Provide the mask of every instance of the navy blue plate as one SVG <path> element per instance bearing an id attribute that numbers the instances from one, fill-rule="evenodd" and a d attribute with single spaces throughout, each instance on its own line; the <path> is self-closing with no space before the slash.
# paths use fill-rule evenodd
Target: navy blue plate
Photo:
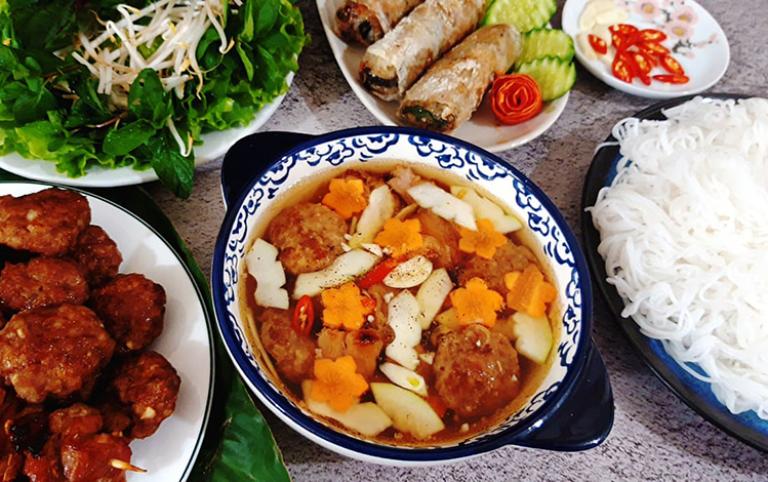
<path id="1" fill-rule="evenodd" d="M 664 383 L 682 400 L 706 419 L 727 433 L 758 449 L 768 451 L 768 422 L 759 418 L 754 411 L 734 415 L 716 399 L 709 384 L 697 379 L 685 370 L 667 354 L 660 341 L 651 339 L 642 334 L 633 320 L 620 316 L 625 305 L 614 287 L 607 283 L 604 261 L 597 250 L 601 237 L 593 225 L 591 217 L 584 209 L 594 205 L 599 191 L 612 182 L 616 174 L 616 164 L 620 157 L 618 145 L 602 147 L 595 155 L 586 178 L 582 198 L 582 229 L 585 252 L 594 282 L 599 288 L 616 320 L 651 370 Z M 633 116 L 641 119 L 664 120 L 662 110 L 676 106 L 696 96 L 687 96 L 655 104 Z M 725 99 L 741 99 L 752 96 L 729 94 L 707 94 L 706 97 Z M 617 142 L 611 134 L 605 142 Z"/>

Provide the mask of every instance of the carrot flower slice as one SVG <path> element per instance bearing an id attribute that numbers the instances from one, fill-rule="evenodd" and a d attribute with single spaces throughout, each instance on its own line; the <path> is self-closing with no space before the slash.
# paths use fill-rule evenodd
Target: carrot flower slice
<path id="1" fill-rule="evenodd" d="M 543 102 L 541 90 L 533 78 L 525 74 L 510 74 L 497 77 L 492 84 L 491 93 L 491 109 L 499 123 L 512 125 L 524 122 L 538 115 L 543 110 Z"/>
<path id="2" fill-rule="evenodd" d="M 341 179 L 337 178 L 332 180 L 329 185 L 329 192 L 322 198 L 322 203 L 335 211 L 345 219 L 348 219 L 357 214 L 363 211 L 367 204 L 364 194 L 365 188 L 362 180 L 353 178 L 347 179 Z"/>
<path id="3" fill-rule="evenodd" d="M 460 325 L 466 325 L 476 323 L 484 324 L 489 327 L 493 327 L 497 318 L 497 312 L 503 308 L 503 299 L 501 295 L 495 291 L 488 288 L 485 282 L 479 278 L 472 278 L 466 284 L 465 288 L 460 288 L 451 292 L 450 297 L 451 302 L 456 312 Z"/>
<path id="4" fill-rule="evenodd" d="M 326 289 L 321 294 L 321 299 L 323 306 L 323 322 L 325 326 L 336 328 L 342 327 L 349 330 L 355 330 L 361 328 L 364 323 L 366 315 L 371 312 L 370 307 L 366 307 L 361 296 L 359 289 L 354 283 L 350 282 L 336 288 Z"/>
<path id="5" fill-rule="evenodd" d="M 513 272 L 505 274 L 505 284 L 509 291 L 507 295 L 507 305 L 514 310 L 524 312 L 534 317 L 539 317 L 544 316 L 547 304 L 555 300 L 556 296 L 556 291 L 554 287 L 544 279 L 544 277 L 540 270 L 533 264 L 529 264 L 522 272 Z"/>
<path id="6" fill-rule="evenodd" d="M 390 249 L 394 257 L 400 257 L 407 253 L 420 248 L 423 244 L 423 239 L 420 232 L 421 225 L 418 219 L 411 219 L 404 221 L 399 220 L 394 217 L 386 221 L 382 230 L 377 235 L 374 240 L 377 244 Z"/>
<path id="7" fill-rule="evenodd" d="M 335 360 L 327 359 L 316 359 L 314 363 L 314 374 L 316 379 L 313 381 L 309 395 L 315 401 L 327 403 L 335 410 L 344 412 L 359 401 L 360 396 L 368 390 L 368 384 L 363 376 L 356 372 L 357 368 L 355 360 L 350 356 L 344 356 Z"/>
<path id="8" fill-rule="evenodd" d="M 488 259 L 493 258 L 497 248 L 501 247 L 507 242 L 507 238 L 502 234 L 495 230 L 493 223 L 487 219 L 479 219 L 477 222 L 478 231 L 474 231 L 461 227 L 460 232 L 461 238 L 459 244 L 459 250 L 469 253 L 474 253 L 483 258 Z"/>

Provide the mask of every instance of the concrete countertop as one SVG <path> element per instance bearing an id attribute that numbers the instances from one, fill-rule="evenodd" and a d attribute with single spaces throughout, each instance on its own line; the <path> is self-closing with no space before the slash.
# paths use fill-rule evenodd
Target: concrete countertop
<path id="1" fill-rule="evenodd" d="M 465 462 L 422 469 L 403 469 L 366 464 L 338 456 L 301 437 L 264 409 L 294 481 L 435 481 L 536 480 L 559 481 L 582 480 L 608 481 L 619 480 L 768 480 L 768 456 L 724 434 L 686 406 L 651 373 L 618 328 L 597 292 L 593 336 L 610 372 L 616 407 L 615 425 L 609 439 L 598 448 L 582 453 L 560 453 L 507 447 Z M 530 176 L 554 201 L 578 234 L 581 188 L 596 145 L 607 135 L 615 122 L 652 104 L 652 100 L 634 97 L 609 88 L 579 67 L 579 78 L 563 115 L 551 129 L 530 144 L 504 152 L 501 156 Z M 335 62 L 322 31 L 315 4 L 304 0 L 299 3 L 312 41 L 300 58 L 300 70 L 286 100 L 263 130 L 287 130 L 314 133 L 378 124 L 349 89 Z M 711 91 L 768 96 L 768 0 L 699 0 L 718 20 L 729 38 L 732 58 L 727 74 Z M 191 200 L 179 201 L 159 186 L 148 186 L 151 193 L 163 208 L 200 263 L 207 271 L 224 210 L 220 195 L 218 162 L 202 168 Z"/>

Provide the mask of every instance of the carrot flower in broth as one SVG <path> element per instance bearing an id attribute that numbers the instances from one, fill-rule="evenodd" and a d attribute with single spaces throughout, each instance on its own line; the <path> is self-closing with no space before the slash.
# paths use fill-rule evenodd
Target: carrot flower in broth
<path id="1" fill-rule="evenodd" d="M 332 179 L 329 185 L 329 192 L 322 198 L 322 203 L 335 211 L 345 219 L 349 219 L 353 216 L 363 211 L 367 205 L 367 201 L 364 195 L 365 190 L 363 181 L 359 179 L 337 179 Z"/>
<path id="2" fill-rule="evenodd" d="M 502 296 L 495 291 L 488 288 L 485 282 L 479 278 L 472 278 L 466 284 L 466 288 L 460 288 L 451 292 L 450 297 L 451 302 L 454 308 L 460 324 L 465 325 L 476 323 L 484 324 L 489 327 L 493 327 L 497 318 L 497 312 L 502 309 L 504 304 Z"/>
<path id="3" fill-rule="evenodd" d="M 325 290 L 321 293 L 321 300 L 324 307 L 323 312 L 323 322 L 325 326 L 335 328 L 342 327 L 346 329 L 353 330 L 361 328 L 365 320 L 365 316 L 372 311 L 370 307 L 364 304 L 358 287 L 354 283 L 350 282 L 338 288 L 334 288 Z"/>
<path id="4" fill-rule="evenodd" d="M 316 379 L 312 384 L 309 396 L 314 400 L 327 403 L 335 410 L 343 412 L 357 403 L 361 395 L 368 390 L 368 385 L 363 376 L 356 372 L 357 367 L 354 359 L 350 356 L 344 356 L 335 360 L 327 359 L 317 359 L 314 364 L 314 374 Z"/>
<path id="5" fill-rule="evenodd" d="M 478 230 L 474 231 L 461 227 L 460 232 L 461 238 L 459 244 L 459 250 L 469 253 L 474 253 L 483 258 L 488 259 L 492 259 L 497 249 L 502 246 L 507 242 L 507 238 L 502 234 L 495 230 L 492 221 L 485 219 L 478 219 L 477 224 Z"/>
<path id="6" fill-rule="evenodd" d="M 421 226 L 419 219 L 411 219 L 404 221 L 393 218 L 386 221 L 383 230 L 375 237 L 375 242 L 380 245 L 390 249 L 394 257 L 399 257 L 404 255 L 419 248 L 423 245 L 423 239 L 420 232 Z"/>

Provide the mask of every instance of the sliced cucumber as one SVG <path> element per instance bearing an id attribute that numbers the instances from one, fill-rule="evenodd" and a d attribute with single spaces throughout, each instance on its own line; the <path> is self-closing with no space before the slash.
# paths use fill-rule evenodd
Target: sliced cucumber
<path id="1" fill-rule="evenodd" d="M 488 8 L 485 16 L 483 20 L 483 25 L 496 24 L 510 24 L 514 26 L 522 33 L 530 31 L 537 28 L 543 27 L 549 21 L 556 11 L 557 7 L 556 0 L 494 0 Z"/>
<path id="2" fill-rule="evenodd" d="M 566 61 L 570 61 L 574 55 L 574 46 L 573 41 L 570 36 L 561 30 L 545 28 L 543 29 L 535 29 L 523 35 L 522 42 L 522 51 L 516 65 L 520 65 L 541 58 L 550 56 L 559 58 Z"/>
<path id="3" fill-rule="evenodd" d="M 576 79 L 576 70 L 573 63 L 556 57 L 545 57 L 540 59 L 534 60 L 523 64 L 518 67 L 517 72 L 531 76 L 537 83 L 541 91 L 543 101 L 550 101 L 559 98 L 570 90 L 574 84 Z"/>

